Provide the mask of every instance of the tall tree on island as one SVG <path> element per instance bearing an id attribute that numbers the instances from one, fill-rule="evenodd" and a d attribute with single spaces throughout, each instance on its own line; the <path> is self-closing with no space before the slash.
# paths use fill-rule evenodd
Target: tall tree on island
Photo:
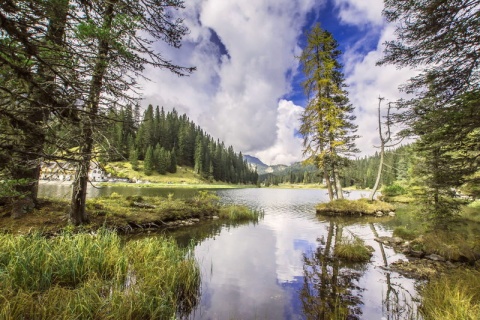
<path id="1" fill-rule="evenodd" d="M 349 102 L 344 82 L 344 77 L 341 71 L 342 67 L 338 60 L 341 53 L 338 49 L 338 45 L 332 34 L 324 30 L 317 23 L 308 35 L 306 45 L 299 59 L 306 79 L 302 84 L 309 101 L 301 117 L 301 123 L 300 132 L 303 136 L 304 155 L 308 156 L 306 162 L 315 164 L 321 170 L 328 190 L 330 200 L 337 198 L 343 198 L 343 194 L 339 175 L 340 169 L 346 165 L 348 156 L 357 151 L 354 141 L 356 137 L 355 133 L 357 128 L 353 123 L 355 117 L 352 113 L 354 109 Z"/>

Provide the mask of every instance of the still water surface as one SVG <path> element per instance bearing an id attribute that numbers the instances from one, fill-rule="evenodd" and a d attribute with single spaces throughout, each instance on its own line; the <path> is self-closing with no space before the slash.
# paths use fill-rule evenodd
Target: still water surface
<path id="1" fill-rule="evenodd" d="M 264 211 L 265 217 L 257 224 L 250 223 L 239 225 L 206 223 L 171 233 L 181 245 L 195 241 L 194 253 L 200 265 L 202 282 L 201 295 L 197 308 L 190 314 L 189 319 L 345 319 L 337 315 L 347 310 L 350 319 L 418 319 L 412 300 L 416 295 L 415 282 L 396 273 L 384 270 L 384 266 L 404 257 L 388 247 L 383 246 L 384 256 L 380 244 L 374 241 L 375 235 L 391 236 L 391 229 L 387 226 L 388 218 L 374 219 L 355 219 L 339 220 L 316 216 L 314 208 L 316 203 L 328 200 L 325 190 L 291 189 L 263 189 L 228 189 L 216 191 L 223 202 L 242 204 Z M 348 238 L 359 237 L 375 249 L 370 263 L 345 264 L 333 258 L 334 247 L 342 236 Z M 193 195 L 195 190 L 108 187 L 108 189 L 90 190 L 90 196 L 109 195 L 112 191 L 123 194 L 164 195 L 172 193 L 179 197 Z M 353 199 L 362 196 L 361 192 L 353 192 L 348 196 Z M 46 196 L 48 187 L 42 186 L 41 193 Z"/>

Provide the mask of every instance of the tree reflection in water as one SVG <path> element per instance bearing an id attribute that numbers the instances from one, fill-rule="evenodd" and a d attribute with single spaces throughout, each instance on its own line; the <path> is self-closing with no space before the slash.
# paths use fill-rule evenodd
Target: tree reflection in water
<path id="1" fill-rule="evenodd" d="M 417 302 L 414 296 L 399 283 L 396 283 L 392 281 L 390 272 L 385 272 L 387 289 L 384 297 L 382 303 L 383 318 L 387 320 L 395 320 L 420 319 L 420 315 L 417 311 L 416 304 Z M 383 244 L 382 242 L 378 242 L 382 256 L 383 263 L 384 267 L 388 267 L 388 261 Z M 379 236 L 376 230 L 374 223 L 370 223 L 370 227 L 376 239 Z"/>
<path id="2" fill-rule="evenodd" d="M 304 255 L 304 264 L 303 268 L 304 278 L 304 283 L 300 293 L 303 307 L 303 311 L 307 319 L 358 319 L 362 312 L 360 307 L 363 303 L 361 299 L 361 292 L 363 291 L 357 284 L 364 271 L 360 264 L 355 264 L 355 269 L 350 266 L 344 264 L 334 257 L 334 250 L 336 245 L 341 242 L 343 227 L 337 223 L 330 221 L 327 238 L 326 241 L 319 238 L 319 245 L 315 252 L 310 256 Z"/>

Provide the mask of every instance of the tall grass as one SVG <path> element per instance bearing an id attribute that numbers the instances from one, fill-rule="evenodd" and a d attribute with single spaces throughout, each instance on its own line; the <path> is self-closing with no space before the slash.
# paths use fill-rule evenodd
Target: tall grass
<path id="1" fill-rule="evenodd" d="M 171 318 L 178 312 L 187 312 L 196 304 L 200 281 L 198 265 L 188 250 L 180 250 L 173 241 L 162 237 L 135 240 L 124 243 L 115 233 L 102 229 L 96 234 L 66 234 L 49 239 L 37 234 L 26 236 L 0 235 L 0 312 L 0 319 L 118 319 Z"/>
<path id="2" fill-rule="evenodd" d="M 480 272 L 472 270 L 459 270 L 440 278 L 431 280 L 422 290 L 422 304 L 421 311 L 425 320 L 476 320 L 480 319 Z"/>
<path id="3" fill-rule="evenodd" d="M 227 219 L 233 221 L 249 221 L 258 222 L 258 220 L 264 216 L 264 213 L 261 211 L 251 209 L 245 206 L 237 205 L 227 205 L 229 206 L 222 207 L 218 213 L 219 217 L 223 219 Z"/>

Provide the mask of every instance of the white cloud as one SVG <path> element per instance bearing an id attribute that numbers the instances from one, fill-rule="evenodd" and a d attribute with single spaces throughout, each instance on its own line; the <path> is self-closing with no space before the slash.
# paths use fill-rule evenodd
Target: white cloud
<path id="1" fill-rule="evenodd" d="M 268 164 L 289 164 L 299 160 L 302 156 L 302 138 L 295 136 L 295 132 L 300 126 L 300 118 L 303 108 L 294 104 L 290 101 L 280 100 L 278 108 L 276 139 L 275 143 L 270 147 L 254 154 Z"/>
<path id="2" fill-rule="evenodd" d="M 379 146 L 378 125 L 378 97 L 385 97 L 382 110 L 385 110 L 387 101 L 396 101 L 401 98 L 405 98 L 407 96 L 398 90 L 398 87 L 416 74 L 416 71 L 409 69 L 398 69 L 393 65 L 376 66 L 376 63 L 382 58 L 384 49 L 383 42 L 393 39 L 393 33 L 394 27 L 391 25 L 386 25 L 383 30 L 376 49 L 369 52 L 365 55 L 350 51 L 345 54 L 346 67 L 347 71 L 346 82 L 348 86 L 349 95 L 351 103 L 355 106 L 356 122 L 359 125 L 358 132 L 361 136 L 357 141 L 357 145 L 361 150 L 363 155 L 368 155 L 373 154 L 377 149 L 373 146 Z"/>
<path id="3" fill-rule="evenodd" d="M 294 54 L 298 53 L 297 40 L 301 33 L 308 12 L 319 6 L 320 2 L 312 0 L 265 0 L 257 1 L 194 0 L 186 2 L 186 22 L 191 31 L 183 48 L 177 51 L 158 43 L 159 50 L 176 63 L 197 66 L 197 71 L 188 78 L 179 78 L 170 74 L 166 71 L 147 69 L 146 74 L 154 82 L 143 84 L 146 102 L 164 106 L 168 109 L 174 106 L 180 112 L 186 112 L 189 117 L 214 137 L 221 140 L 246 154 L 255 154 L 263 150 L 268 149 L 278 141 L 287 141 L 288 137 L 279 137 L 278 134 L 284 134 L 284 129 L 279 130 L 277 124 L 282 121 L 286 111 L 278 104 L 278 100 L 290 91 L 290 81 L 287 77 L 288 72 L 296 69 L 298 63 Z M 279 155 L 264 152 L 270 159 L 300 160 L 294 156 L 295 150 L 290 150 L 290 146 L 283 146 L 277 143 L 275 150 Z M 218 42 L 212 40 L 212 29 L 218 36 L 228 53 L 221 55 L 222 49 Z M 294 139 L 292 130 L 288 129 L 291 135 L 290 140 Z"/>
<path id="4" fill-rule="evenodd" d="M 257 155 L 267 164 L 289 163 L 301 160 L 301 139 L 293 134 L 299 127 L 300 107 L 287 100 L 279 100 L 291 91 L 291 78 L 287 74 L 295 73 L 298 65 L 296 58 L 301 50 L 297 44 L 309 11 L 321 9 L 326 0 L 262 0 L 254 1 L 232 0 L 188 0 L 182 13 L 191 33 L 185 37 L 182 49 L 177 50 L 160 43 L 156 44 L 163 55 L 177 64 L 197 67 L 197 71 L 189 77 L 178 77 L 164 70 L 148 68 L 144 74 L 153 81 L 143 83 L 145 103 L 163 106 L 168 110 L 174 107 L 181 113 L 185 113 L 208 133 L 245 154 Z M 349 45 L 343 59 L 350 98 L 356 110 L 359 133 L 362 137 L 357 143 L 363 154 L 374 153 L 373 145 L 378 143 L 376 109 L 379 95 L 392 101 L 401 96 L 396 87 L 411 77 L 413 73 L 409 70 L 398 70 L 393 66 L 374 66 L 381 57 L 383 49 L 381 43 L 393 37 L 393 27 L 386 25 L 381 16 L 383 0 L 368 1 L 360 0 L 332 0 L 342 23 L 353 25 L 362 30 L 364 37 L 356 43 Z M 369 52 L 364 49 L 379 37 L 378 44 Z"/>
<path id="5" fill-rule="evenodd" d="M 358 26 L 363 27 L 370 24 L 375 25 L 382 25 L 383 23 L 382 11 L 384 6 L 383 4 L 383 0 L 333 0 L 336 6 L 339 10 L 339 16 L 340 20 L 344 23 Z"/>

